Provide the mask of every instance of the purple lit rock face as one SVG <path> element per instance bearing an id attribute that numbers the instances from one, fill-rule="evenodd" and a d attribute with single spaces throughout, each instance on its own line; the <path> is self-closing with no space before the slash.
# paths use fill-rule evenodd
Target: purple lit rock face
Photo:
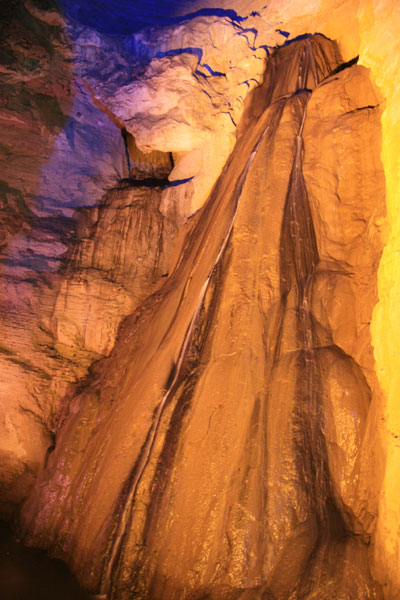
<path id="1" fill-rule="evenodd" d="M 34 0 L 12 3 L 6 11 L 0 115 L 2 171 L 0 307 L 2 395 L 0 401 L 1 515 L 14 521 L 23 541 L 67 562 L 84 590 L 107 600 L 155 599 L 380 600 L 383 592 L 371 574 L 370 542 L 374 539 L 381 468 L 381 451 L 374 437 L 381 394 L 375 374 L 369 326 L 377 297 L 376 274 L 382 250 L 380 227 L 384 214 L 384 179 L 380 157 L 380 103 L 365 68 L 342 60 L 337 44 L 321 35 L 293 37 L 265 5 L 244 12 L 192 3 L 174 3 L 114 3 L 112 13 L 105 2 L 51 4 Z"/>
<path id="2" fill-rule="evenodd" d="M 75 254 L 82 243 L 78 238 L 90 211 L 104 214 L 108 208 L 99 208 L 107 191 L 129 176 L 126 144 L 119 124 L 94 104 L 89 87 L 79 74 L 80 64 L 71 36 L 67 31 L 63 17 L 52 10 L 40 10 L 33 4 L 14 3 L 5 16 L 7 26 L 3 43 L 3 70 L 1 120 L 1 190 L 2 196 L 1 227 L 2 249 L 0 285 L 1 289 L 2 370 L 1 409 L 6 416 L 1 435 L 4 469 L 0 507 L 4 516 L 12 514 L 41 469 L 47 448 L 51 447 L 62 398 L 71 382 L 84 375 L 94 358 L 99 358 L 112 343 L 121 318 L 134 307 L 134 299 L 113 276 L 93 259 L 85 259 L 83 271 Z M 90 323 L 96 308 L 91 306 L 98 296 L 97 304 L 105 324 L 107 341 L 97 344 L 85 341 L 91 337 Z M 106 237 L 122 236 L 117 225 L 107 230 Z M 118 261 L 124 262 L 124 251 L 120 250 L 112 269 L 118 270 Z M 71 278 L 70 295 L 64 290 Z M 73 284 L 78 279 L 79 299 Z M 160 251 L 153 250 L 161 266 Z M 66 329 L 71 334 L 64 345 Z M 75 266 L 78 274 L 74 277 L 71 271 Z"/>

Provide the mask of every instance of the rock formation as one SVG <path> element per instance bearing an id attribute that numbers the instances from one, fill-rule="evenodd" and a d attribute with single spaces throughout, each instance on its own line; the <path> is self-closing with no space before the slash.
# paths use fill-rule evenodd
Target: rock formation
<path id="1" fill-rule="evenodd" d="M 5 100 L 1 108 L 2 158 L 1 192 L 2 196 L 1 224 L 2 250 L 0 285 L 2 293 L 0 315 L 2 342 L 0 356 L 2 370 L 0 443 L 2 460 L 0 511 L 1 517 L 10 517 L 27 494 L 53 445 L 63 397 L 70 384 L 86 374 L 91 363 L 110 352 L 120 321 L 130 312 L 166 271 L 166 252 L 179 221 L 160 220 L 160 193 L 173 166 L 169 153 L 152 152 L 145 155 L 139 151 L 132 136 L 124 129 L 123 124 L 92 96 L 90 85 L 79 78 L 78 65 L 71 66 L 73 54 L 62 17 L 55 11 L 41 11 L 33 5 L 16 2 L 10 5 L 4 20 L 2 94 Z M 134 179 L 159 178 L 159 187 L 124 190 L 123 180 L 130 176 Z M 132 281 L 142 261 L 146 264 L 142 279 Z M 133 230 L 121 246 L 122 236 L 130 225 Z M 143 243 L 132 244 L 131 234 Z M 105 193 L 117 185 L 120 191 Z M 97 327 L 100 318 L 104 326 Z"/>
<path id="2" fill-rule="evenodd" d="M 381 597 L 369 574 L 366 553 L 377 502 L 365 495 L 361 447 L 370 414 L 371 389 L 376 388 L 367 326 L 377 295 L 370 276 L 376 272 L 381 246 L 376 224 L 384 211 L 377 148 L 369 143 L 364 165 L 346 165 L 354 151 L 346 133 L 351 128 L 351 140 L 375 136 L 380 112 L 365 70 L 356 66 L 341 70 L 337 48 L 322 37 L 306 38 L 281 48 L 271 59 L 264 84 L 252 95 L 234 151 L 204 208 L 193 221 L 177 261 L 165 284 L 126 320 L 110 358 L 100 363 L 85 389 L 72 400 L 47 465 L 23 511 L 25 538 L 50 548 L 72 565 L 85 587 L 118 598 L 260 597 L 288 598 Z M 316 122 L 327 125 L 333 150 L 325 156 L 330 172 L 323 195 L 307 182 L 307 171 L 325 167 L 315 156 Z M 357 83 L 357 94 L 349 92 L 353 78 Z M 326 99 L 342 98 L 340 105 Z"/>
<path id="3" fill-rule="evenodd" d="M 192 2 L 193 14 L 165 27 L 114 37 L 88 27 L 79 11 L 64 14 L 37 1 L 11 3 L 3 43 L 2 155 L 8 166 L 3 170 L 2 251 L 0 328 L 2 333 L 1 515 L 16 518 L 24 541 L 68 562 L 84 588 L 109 600 L 176 598 L 310 599 L 397 598 L 397 533 L 388 530 L 395 521 L 395 488 L 389 483 L 396 461 L 392 449 L 394 371 L 380 342 L 386 303 L 372 313 L 378 301 L 378 268 L 385 240 L 385 184 L 380 155 L 380 127 L 392 117 L 370 77 L 356 55 L 375 68 L 372 74 L 390 102 L 391 90 L 368 46 L 380 24 L 361 1 L 357 17 L 347 8 L 357 3 L 315 2 L 319 8 L 235 3 L 234 9 L 202 9 L 207 3 Z M 320 30 L 338 40 L 339 45 L 322 35 L 304 34 Z M 350 38 L 357 21 L 362 42 Z M 371 321 L 378 364 L 374 360 L 371 342 Z M 24 151 L 17 151 L 19 139 L 25 139 Z"/>

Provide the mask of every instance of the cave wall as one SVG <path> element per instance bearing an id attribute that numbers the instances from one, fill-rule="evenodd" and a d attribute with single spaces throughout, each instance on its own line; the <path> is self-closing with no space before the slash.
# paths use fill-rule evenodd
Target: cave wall
<path id="1" fill-rule="evenodd" d="M 399 60 L 399 7 L 396 3 L 383 2 L 379 3 L 365 3 L 360 14 L 362 39 L 360 53 L 362 62 L 371 69 L 372 76 L 385 98 L 385 109 L 382 116 L 382 160 L 385 170 L 387 211 L 389 230 L 388 241 L 383 254 L 378 275 L 379 301 L 374 312 L 372 324 L 372 333 L 376 364 L 376 370 L 385 394 L 381 421 L 383 425 L 382 435 L 386 456 L 383 484 L 381 489 L 375 551 L 376 572 L 383 575 L 378 576 L 393 583 L 389 585 L 389 592 L 396 596 L 400 587 L 399 575 L 400 557 L 398 539 L 399 507 L 398 503 L 399 493 L 397 473 L 399 468 L 400 452 L 398 441 L 400 432 L 398 401 L 400 384 L 398 368 L 398 346 L 399 314 L 397 301 L 399 280 L 398 246 L 399 242 L 400 172 L 398 161 L 398 149 L 400 128 L 399 105 L 399 91 L 395 83 Z"/>
<path id="2" fill-rule="evenodd" d="M 378 452 L 363 451 L 366 430 L 374 435 L 379 391 L 374 372 L 369 327 L 377 289 L 372 285 L 381 251 L 380 223 L 384 214 L 383 178 L 378 147 L 380 105 L 364 67 L 343 63 L 336 46 L 321 36 L 290 43 L 271 57 L 263 85 L 250 97 L 234 150 L 204 207 L 192 221 L 176 265 L 164 285 L 126 320 L 110 358 L 99 364 L 84 390 L 73 398 L 48 463 L 22 513 L 24 536 L 30 543 L 44 545 L 71 564 L 85 586 L 115 598 L 191 597 L 207 593 L 214 598 L 261 597 L 267 593 L 279 598 L 294 597 L 347 598 L 358 596 L 381 597 L 368 572 L 367 549 L 377 513 L 377 491 L 370 486 Z M 281 571 L 291 574 L 283 581 Z"/>
<path id="3" fill-rule="evenodd" d="M 43 466 L 44 455 L 53 445 L 63 399 L 70 383 L 85 375 L 92 361 L 110 353 L 120 319 L 134 309 L 134 298 L 119 285 L 125 274 L 123 266 L 106 267 L 104 283 L 97 262 L 76 264 L 77 252 L 85 258 L 84 237 L 103 237 L 99 229 L 88 234 L 86 215 L 75 210 L 83 205 L 111 205 L 110 198 L 101 200 L 107 190 L 129 174 L 120 124 L 124 123 L 145 151 L 152 149 L 174 153 L 175 173 L 170 179 L 195 178 L 179 186 L 160 191 L 154 223 L 159 223 L 162 214 L 171 223 L 165 246 L 168 255 L 176 225 L 201 208 L 232 149 L 247 93 L 262 80 L 264 61 L 272 47 L 305 32 L 319 31 L 337 40 L 345 61 L 360 53 L 359 63 L 371 68 L 371 77 L 379 92 L 365 106 L 381 105 L 383 134 L 382 158 L 386 179 L 389 229 L 381 216 L 374 226 L 388 237 L 379 273 L 379 299 L 372 325 L 376 369 L 383 391 L 368 425 L 363 444 L 363 484 L 378 504 L 376 532 L 373 538 L 375 577 L 385 585 L 387 598 L 394 598 L 399 588 L 398 511 L 398 416 L 397 321 L 398 169 L 396 147 L 399 136 L 396 79 L 398 56 L 398 8 L 394 2 L 312 2 L 268 3 L 229 3 L 238 13 L 250 16 L 244 24 L 213 16 L 195 18 L 155 39 L 137 34 L 148 58 L 134 66 L 126 47 L 77 24 L 70 25 L 65 38 L 63 21 L 55 11 L 42 11 L 30 3 L 9 17 L 14 24 L 6 39 L 26 39 L 24 50 L 11 48 L 18 61 L 6 60 L 7 83 L 18 92 L 4 92 L 17 100 L 6 107 L 3 117 L 5 146 L 5 201 L 16 208 L 4 210 L 7 247 L 3 264 L 4 305 L 2 331 L 7 344 L 2 354 L 5 389 L 4 401 L 4 437 L 5 512 L 19 504 Z M 139 111 L 129 100 L 133 92 L 127 73 L 140 73 L 139 82 L 145 96 Z M 167 87 L 172 78 L 175 83 L 173 103 L 158 104 L 157 88 Z M 165 255 L 156 274 L 151 276 L 149 291 L 163 283 L 162 276 L 171 270 Z M 103 324 L 114 314 L 116 318 L 99 333 L 92 325 L 101 314 Z M 200 67 L 197 54 L 173 52 L 177 49 L 201 47 L 203 53 Z M 212 100 L 212 111 L 198 100 L 207 93 Z M 51 43 L 58 47 L 55 57 L 49 49 L 49 26 L 52 32 Z M 36 65 L 29 63 L 33 45 L 37 50 Z M 38 177 L 37 147 L 44 168 Z M 24 154 L 12 152 L 25 139 Z M 119 236 L 118 227 L 109 233 L 109 240 Z M 376 449 L 375 462 L 370 462 L 370 448 Z M 46 53 L 51 56 L 50 69 L 46 73 Z M 193 12 L 207 5 L 192 2 Z M 116 282 L 107 281 L 113 268 Z M 179 105 L 179 115 L 169 111 Z M 71 62 L 71 46 L 76 56 Z M 225 79 L 219 73 L 232 73 Z M 109 78 L 114 69 L 118 76 Z"/>

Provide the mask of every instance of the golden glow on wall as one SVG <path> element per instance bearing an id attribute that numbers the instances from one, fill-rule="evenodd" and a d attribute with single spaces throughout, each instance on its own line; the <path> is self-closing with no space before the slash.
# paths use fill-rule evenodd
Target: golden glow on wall
<path id="1" fill-rule="evenodd" d="M 400 586 L 400 559 L 399 536 L 400 508 L 400 370 L 399 366 L 400 346 L 400 141 L 400 89 L 398 83 L 398 76 L 400 65 L 400 4 L 395 0 L 366 0 L 360 5 L 359 14 L 361 40 L 360 62 L 371 69 L 372 78 L 385 98 L 385 107 L 382 117 L 382 159 L 386 177 L 387 213 L 390 230 L 388 243 L 383 254 L 378 277 L 379 293 L 379 303 L 375 310 L 372 325 L 372 334 L 378 375 L 386 397 L 386 404 L 382 409 L 381 417 L 383 446 L 386 452 L 386 467 L 380 497 L 375 546 L 376 574 L 382 581 L 391 581 L 393 586 L 388 592 L 388 598 L 399 592 Z"/>

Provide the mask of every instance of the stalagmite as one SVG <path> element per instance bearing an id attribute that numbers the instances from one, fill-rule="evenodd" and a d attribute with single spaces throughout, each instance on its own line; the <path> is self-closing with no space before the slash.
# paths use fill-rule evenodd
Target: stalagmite
<path id="1" fill-rule="evenodd" d="M 378 149 L 366 146 L 363 162 L 346 162 L 354 150 L 355 130 L 365 141 L 379 130 L 379 109 L 365 69 L 354 63 L 343 64 L 336 44 L 321 35 L 300 37 L 274 52 L 268 62 L 264 83 L 249 95 L 234 150 L 203 208 L 187 222 L 185 240 L 177 248 L 164 283 L 124 322 L 111 355 L 95 365 L 82 390 L 66 400 L 67 411 L 45 468 L 22 511 L 21 532 L 28 543 L 45 547 L 69 563 L 85 587 L 112 600 L 151 599 L 330 599 L 381 598 L 381 590 L 369 573 L 368 546 L 377 510 L 376 492 L 365 483 L 373 466 L 363 445 L 364 434 L 374 426 L 379 388 L 375 378 L 368 326 L 376 299 L 376 270 L 382 248 L 377 223 L 384 213 Z M 331 151 L 319 158 L 313 133 L 316 121 Z M 319 169 L 327 174 L 322 186 L 316 186 L 312 174 Z M 346 106 L 327 100 L 346 89 Z M 360 83 L 358 89 L 351 87 L 352 78 Z"/>

